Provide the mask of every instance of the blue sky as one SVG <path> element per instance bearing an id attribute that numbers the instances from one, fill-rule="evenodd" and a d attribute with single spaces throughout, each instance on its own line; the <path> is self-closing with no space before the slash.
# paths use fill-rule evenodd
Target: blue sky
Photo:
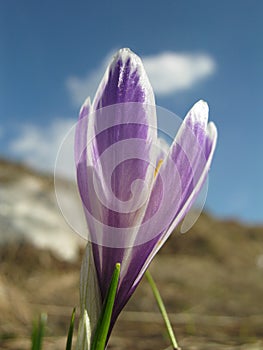
<path id="1" fill-rule="evenodd" d="M 122 1 L 47 0 L 43 1 L 29 0 L 9 0 L 0 2 L 0 155 L 30 162 L 37 167 L 50 167 L 54 160 L 55 137 L 62 134 L 77 116 L 79 108 L 77 94 L 83 94 L 101 74 L 107 58 L 118 48 L 129 47 L 149 63 L 151 59 L 158 63 L 161 55 L 170 55 L 171 66 L 159 65 L 159 72 L 153 71 L 152 80 L 163 70 L 166 92 L 156 91 L 157 104 L 170 110 L 182 117 L 198 98 L 208 101 L 210 108 L 210 117 L 217 125 L 219 133 L 218 145 L 211 172 L 207 208 L 218 217 L 237 218 L 243 221 L 263 223 L 262 197 L 263 163 L 262 159 L 263 143 L 263 118 L 261 105 L 263 93 L 263 27 L 262 23 L 263 5 L 262 0 L 230 0 L 216 1 L 212 0 Z M 170 71 L 179 58 L 183 61 L 182 74 L 184 80 L 188 69 L 195 72 L 188 84 L 184 81 L 176 86 L 170 86 L 172 75 Z M 200 60 L 200 66 L 193 67 L 196 58 Z M 177 71 L 173 77 L 179 80 Z"/>

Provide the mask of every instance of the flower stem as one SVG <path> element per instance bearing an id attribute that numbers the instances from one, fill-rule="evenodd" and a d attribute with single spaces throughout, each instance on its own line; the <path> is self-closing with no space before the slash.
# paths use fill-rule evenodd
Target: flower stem
<path id="1" fill-rule="evenodd" d="M 145 275 L 150 285 L 152 290 L 158 306 L 164 321 L 172 346 L 174 350 L 179 350 L 181 349 L 178 345 L 173 331 L 171 323 L 168 316 L 167 312 L 160 294 L 158 289 L 152 276 L 148 269 L 145 273 Z"/>

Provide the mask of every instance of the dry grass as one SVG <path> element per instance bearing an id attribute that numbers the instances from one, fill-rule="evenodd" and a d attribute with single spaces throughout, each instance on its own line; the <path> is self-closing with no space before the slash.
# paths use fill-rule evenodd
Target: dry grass
<path id="1" fill-rule="evenodd" d="M 257 263 L 259 257 L 263 252 L 263 228 L 249 228 L 234 222 L 220 222 L 204 214 L 193 229 L 185 235 L 174 234 L 151 265 L 152 272 L 163 296 L 180 344 L 183 349 L 263 349 L 263 270 Z M 78 304 L 78 280 L 80 260 L 73 264 L 60 261 L 47 251 L 40 251 L 28 245 L 2 246 L 0 253 L 0 349 L 30 349 L 31 320 L 42 311 L 48 312 L 48 326 L 44 349 L 63 349 L 70 315 L 73 306 Z M 112 335 L 109 348 L 116 350 L 121 349 L 167 349 L 169 344 L 163 324 L 150 289 L 147 282 L 143 281 L 120 317 Z"/>

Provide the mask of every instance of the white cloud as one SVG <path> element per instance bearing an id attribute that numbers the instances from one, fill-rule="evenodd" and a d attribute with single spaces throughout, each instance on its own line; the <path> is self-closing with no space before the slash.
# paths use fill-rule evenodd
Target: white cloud
<path id="1" fill-rule="evenodd" d="M 163 95 L 167 95 L 178 91 L 192 88 L 195 84 L 211 75 L 215 72 L 216 66 L 215 61 L 208 54 L 182 54 L 171 52 L 166 52 L 159 54 L 146 57 L 143 58 L 143 62 L 151 83 L 156 94 Z"/>
<path id="2" fill-rule="evenodd" d="M 67 133 L 72 127 L 76 121 L 71 119 L 60 118 L 55 120 L 49 125 L 44 127 L 42 126 L 27 124 L 20 128 L 18 137 L 10 142 L 9 146 L 10 150 L 14 156 L 20 159 L 27 164 L 42 171 L 53 172 L 58 151 L 61 143 Z M 61 172 L 66 175 L 70 175 L 73 171 L 72 167 L 73 153 L 73 137 L 70 137 L 64 147 L 66 147 L 68 156 L 68 160 L 64 160 L 60 162 Z"/>
<path id="3" fill-rule="evenodd" d="M 101 66 L 99 67 L 98 67 L 83 78 L 79 78 L 75 76 L 72 76 L 67 79 L 66 84 L 67 88 L 69 92 L 74 105 L 79 106 L 81 106 L 87 97 L 89 95 L 92 99 L 94 96 L 100 80 L 102 78 L 104 71 L 106 68 L 106 66 Z"/>
<path id="4" fill-rule="evenodd" d="M 213 58 L 208 54 L 165 52 L 159 54 L 142 57 L 143 62 L 151 83 L 156 94 L 159 95 L 168 95 L 183 90 L 192 88 L 197 83 L 202 80 L 207 78 L 215 72 L 216 64 Z M 105 70 L 112 56 L 113 52 L 110 52 L 100 65 L 83 77 L 72 76 L 67 79 L 66 86 L 74 104 L 80 106 L 88 95 L 92 98 L 94 95 Z"/>

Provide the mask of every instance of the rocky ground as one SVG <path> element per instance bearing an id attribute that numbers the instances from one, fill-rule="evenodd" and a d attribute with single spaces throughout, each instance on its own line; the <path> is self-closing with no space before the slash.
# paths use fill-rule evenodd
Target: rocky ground
<path id="1" fill-rule="evenodd" d="M 247 227 L 234 221 L 220 221 L 204 213 L 191 230 L 183 235 L 175 232 L 152 263 L 151 270 L 163 297 L 181 348 L 185 350 L 202 349 L 263 349 L 263 227 Z M 78 283 L 83 243 L 68 229 L 63 237 L 65 230 L 58 211 L 56 215 L 52 194 L 52 183 L 48 177 L 36 175 L 23 167 L 18 171 L 17 165 L 1 162 L 0 167 L 0 192 L 1 196 L 0 215 L 0 349 L 30 349 L 30 337 L 33 319 L 42 312 L 47 312 L 48 318 L 44 349 L 65 349 L 65 338 L 72 309 L 78 302 Z M 169 349 L 169 343 L 164 326 L 147 281 L 143 280 L 120 317 L 110 340 L 109 349 Z M 47 241 L 56 241 L 56 227 L 59 232 L 66 254 L 63 258 L 63 249 L 56 249 L 45 242 L 44 232 L 47 231 Z M 33 220 L 30 207 L 33 202 L 39 211 L 33 209 Z M 53 214 L 52 227 L 43 225 L 48 225 Z M 46 210 L 44 217 L 38 214 Z M 38 232 L 42 239 L 37 239 Z"/>

